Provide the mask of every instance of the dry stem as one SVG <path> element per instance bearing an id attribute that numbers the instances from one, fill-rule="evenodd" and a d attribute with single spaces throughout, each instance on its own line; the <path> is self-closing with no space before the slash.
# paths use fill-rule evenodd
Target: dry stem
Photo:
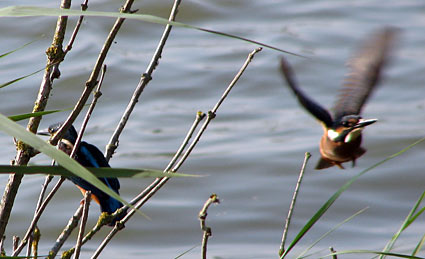
<path id="1" fill-rule="evenodd" d="M 91 191 L 86 191 L 84 199 L 84 205 L 83 209 L 82 218 L 80 226 L 79 233 L 77 238 L 77 242 L 75 247 L 74 259 L 78 259 L 79 257 L 82 244 L 82 239 L 84 235 L 85 226 L 86 226 L 91 198 Z"/>
<path id="2" fill-rule="evenodd" d="M 123 130 L 141 94 L 146 86 L 152 78 L 152 74 L 156 67 L 161 56 L 162 52 L 171 30 L 172 26 L 167 24 L 154 54 L 144 74 L 142 74 L 141 78 L 126 109 L 107 146 L 105 158 L 109 161 L 117 147 L 118 147 L 119 137 Z M 175 0 L 169 17 L 169 21 L 174 21 L 178 11 L 178 7 L 180 4 L 181 0 Z"/>
<path id="3" fill-rule="evenodd" d="M 101 71 L 104 61 L 109 50 L 111 46 L 114 41 L 117 34 L 122 25 L 125 20 L 124 18 L 118 18 L 115 23 L 110 32 L 104 44 L 92 71 L 91 75 L 86 83 L 86 86 L 81 96 L 70 115 L 68 117 L 56 134 L 50 139 L 50 143 L 54 145 L 59 141 L 65 133 L 70 127 L 80 113 L 88 99 L 92 91 L 97 84 L 98 83 L 97 79 Z M 127 0 L 123 7 L 121 7 L 121 12 L 125 13 L 129 13 L 134 0 Z"/>
<path id="4" fill-rule="evenodd" d="M 64 181 L 66 179 L 63 177 L 61 177 L 43 202 L 38 209 L 35 215 L 34 216 L 29 228 L 28 229 L 22 241 L 17 249 L 14 249 L 12 256 L 17 256 L 21 251 L 24 247 L 32 233 L 37 223 L 48 203 Z"/>
<path id="5" fill-rule="evenodd" d="M 213 193 L 205 203 L 203 207 L 199 213 L 200 224 L 202 231 L 203 229 L 202 250 L 202 258 L 205 259 L 207 258 L 207 246 L 208 238 L 213 235 L 212 234 L 211 228 L 207 226 L 206 225 L 207 210 L 212 203 L 220 203 L 220 202 L 217 195 Z"/>
<path id="6" fill-rule="evenodd" d="M 279 255 L 282 256 L 285 251 L 285 245 L 287 234 L 292 216 L 293 211 L 301 184 L 305 170 L 306 165 L 311 155 L 308 151 L 307 153 L 306 151 L 304 160 L 299 175 L 296 186 L 294 191 L 293 196 L 288 213 L 285 224 L 283 232 L 282 240 L 279 252 Z"/>
<path id="7" fill-rule="evenodd" d="M 71 234 L 73 230 L 77 227 L 79 219 L 80 219 L 83 211 L 84 204 L 81 204 L 78 208 L 74 214 L 70 219 L 67 225 L 59 236 L 51 250 L 50 249 L 49 254 L 47 258 L 51 259 L 55 258 L 59 250 Z"/>

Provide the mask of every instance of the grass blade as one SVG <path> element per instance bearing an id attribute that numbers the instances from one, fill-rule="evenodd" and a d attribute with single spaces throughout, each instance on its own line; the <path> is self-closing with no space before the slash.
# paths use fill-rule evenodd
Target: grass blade
<path id="1" fill-rule="evenodd" d="M 84 167 L 90 172 L 97 177 L 109 177 L 132 178 L 138 178 L 177 177 L 202 177 L 198 175 L 193 175 L 177 173 L 169 174 L 171 173 L 164 173 L 163 171 L 151 169 L 137 169 L 115 168 L 102 168 Z M 25 174 L 45 174 L 65 176 L 66 177 L 75 176 L 75 175 L 63 167 L 59 166 L 22 166 L 0 165 L 0 174 L 8 174 L 12 173 Z"/>
<path id="2" fill-rule="evenodd" d="M 176 259 L 180 258 L 191 251 L 195 248 L 199 246 L 197 245 L 196 245 L 191 248 L 185 251 L 181 254 L 174 258 Z"/>
<path id="3" fill-rule="evenodd" d="M 36 74 L 46 69 L 44 68 L 41 69 L 36 71 L 29 74 L 12 80 L 2 84 L 0 84 L 0 88 L 2 88 L 17 82 L 21 80 Z"/>
<path id="4" fill-rule="evenodd" d="M 397 232 L 387 244 L 384 248 L 382 252 L 388 252 L 390 251 L 401 234 L 423 211 L 425 209 L 421 209 L 418 214 L 414 215 L 420 204 L 425 197 L 425 191 L 424 191 L 418 200 L 405 219 L 400 228 Z M 386 256 L 382 255 L 380 257 L 381 259 L 385 257 Z"/>
<path id="5" fill-rule="evenodd" d="M 299 255 L 298 254 L 297 258 L 304 258 L 309 256 L 302 257 L 310 250 L 318 243 L 327 236 L 329 235 L 341 226 L 355 217 L 362 213 L 369 208 L 367 207 L 360 210 L 346 219 L 335 226 L 330 230 L 321 236 Z"/>
<path id="6" fill-rule="evenodd" d="M 284 258 L 309 230 L 321 217 L 329 208 L 342 193 L 347 189 L 361 176 L 367 172 L 392 159 L 402 154 L 411 148 L 425 140 L 425 137 L 420 139 L 398 152 L 384 159 L 364 170 L 359 173 L 353 177 L 348 181 L 329 198 L 325 203 L 313 216 L 306 224 L 297 235 L 280 258 Z"/>
<path id="7" fill-rule="evenodd" d="M 411 255 L 414 256 L 420 251 L 421 251 L 422 248 L 425 242 L 425 234 L 424 234 L 419 242 L 415 248 Z"/>
<path id="8" fill-rule="evenodd" d="M 413 256 L 404 254 L 394 253 L 384 252 L 369 250 L 345 250 L 347 251 L 342 251 L 330 254 L 320 258 L 323 258 L 330 257 L 330 256 L 342 254 L 370 254 L 383 255 L 396 257 L 400 258 L 419 259 L 425 259 L 425 258 L 421 257 Z"/>
<path id="9" fill-rule="evenodd" d="M 171 21 L 157 16 L 145 14 L 136 14 L 113 12 L 87 11 L 83 11 L 67 9 L 50 8 L 31 6 L 10 6 L 8 7 L 0 8 L 0 17 L 16 17 L 39 16 L 80 16 L 82 15 L 86 17 L 91 16 L 120 18 L 133 19 L 151 23 L 166 25 L 168 24 L 174 26 L 198 30 L 223 36 L 240 40 L 258 45 L 266 48 L 275 50 L 284 53 L 302 57 L 302 55 L 291 52 L 266 44 L 231 34 L 212 30 L 178 22 Z"/>
<path id="10" fill-rule="evenodd" d="M 1 58 L 5 57 L 19 50 L 24 48 L 29 45 L 39 40 L 37 39 L 35 40 L 34 40 L 23 45 L 13 50 L 12 50 L 0 55 L 0 59 Z"/>
<path id="11" fill-rule="evenodd" d="M 70 109 L 66 109 L 64 110 L 58 110 L 42 111 L 38 112 L 30 113 L 15 115 L 8 116 L 8 118 L 12 120 L 13 121 L 18 121 L 26 119 L 33 117 L 36 117 L 45 115 L 58 112 L 62 112 Z"/>

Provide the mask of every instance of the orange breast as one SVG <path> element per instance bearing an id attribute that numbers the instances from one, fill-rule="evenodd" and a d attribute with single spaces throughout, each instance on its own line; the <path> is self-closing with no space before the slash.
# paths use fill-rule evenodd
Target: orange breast
<path id="1" fill-rule="evenodd" d="M 91 194 L 91 199 L 95 201 L 96 203 L 100 204 L 100 202 L 97 196 L 93 194 Z M 86 190 L 82 188 L 79 186 L 77 186 L 80 190 L 83 195 L 84 196 L 85 196 Z"/>

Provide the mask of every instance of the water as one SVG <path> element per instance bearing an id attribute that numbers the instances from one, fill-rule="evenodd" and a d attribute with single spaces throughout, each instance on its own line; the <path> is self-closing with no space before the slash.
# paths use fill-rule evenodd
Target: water
<path id="1" fill-rule="evenodd" d="M 313 169 L 319 156 L 318 143 L 322 130 L 316 121 L 302 110 L 283 82 L 278 70 L 279 53 L 266 49 L 259 53 L 218 111 L 200 142 L 180 171 L 208 176 L 203 178 L 173 179 L 142 208 L 152 221 L 136 215 L 105 249 L 101 258 L 173 258 L 195 246 L 184 258 L 199 258 L 201 235 L 197 214 L 210 194 L 218 193 L 221 205 L 210 207 L 207 222 L 214 232 L 208 247 L 209 258 L 271 258 L 276 257 L 289 204 L 304 154 L 307 150 L 313 155 L 307 167 L 288 237 L 290 242 L 299 230 L 335 191 L 357 173 L 412 143 L 424 135 L 424 45 L 425 5 L 421 1 L 362 1 L 192 1 L 183 1 L 177 20 L 182 22 L 246 37 L 304 55 L 310 58 L 287 57 L 293 65 L 302 89 L 330 108 L 346 70 L 343 64 L 362 38 L 375 29 L 389 24 L 403 29 L 392 62 L 384 72 L 385 78 L 364 110 L 365 118 L 379 118 L 378 122 L 364 132 L 367 154 L 358 160 L 357 167 L 344 170 L 333 168 L 318 172 Z M 110 163 L 114 167 L 164 169 L 187 132 L 198 110 L 206 112 L 213 107 L 255 45 L 193 30 L 174 28 L 152 80 L 145 90 L 120 140 L 120 146 Z M 357 249 L 381 250 L 397 230 L 423 190 L 423 143 L 401 156 L 384 164 L 363 176 L 346 191 L 294 249 L 293 258 L 337 224 L 361 209 L 368 207 L 366 211 L 341 227 L 312 249 L 324 255 L 330 245 L 338 251 Z M 114 130 L 140 77 L 145 70 L 162 32 L 162 26 L 133 21 L 126 21 L 107 57 L 108 70 L 102 90 L 103 94 L 89 123 L 85 139 L 103 150 Z M 24 49 L 0 60 L 0 79 L 4 82 L 40 69 L 45 65 L 44 51 L 50 45 L 56 18 L 0 18 L 1 43 L 0 54 L 30 41 L 45 36 Z M 78 98 L 114 19 L 90 17 L 85 20 L 72 51 L 61 65 L 62 77 L 56 81 L 49 102 L 48 109 L 71 108 Z M 70 182 L 66 182 L 47 209 L 39 224 L 42 235 L 40 254 L 46 253 L 80 202 L 81 195 Z M 23 235 L 29 223 L 44 176 L 27 176 L 22 183 L 7 231 L 6 250 L 10 251 L 12 235 Z M 41 80 L 41 73 L 0 90 L 0 112 L 7 115 L 30 112 Z M 397 252 L 409 254 L 422 236 L 425 228 L 423 221 L 419 219 L 401 237 L 395 248 Z M 141 12 L 168 17 L 171 1 L 142 1 L 134 5 Z M 152 181 L 148 179 L 121 179 L 121 195 L 129 200 Z M 0 164 L 8 164 L 15 154 L 11 137 L 1 134 Z M 89 1 L 90 10 L 115 11 L 120 5 L 115 1 Z M 107 233 L 106 229 L 83 247 L 83 259 L 90 256 Z M 67 117 L 65 112 L 43 117 L 43 128 Z M 99 208 L 95 205 L 91 208 L 89 224 L 95 224 Z M 49 164 L 49 158 L 41 155 L 30 161 L 34 164 Z M 370 255 L 345 255 L 344 258 L 364 258 Z M 2 187 L 6 184 L 8 176 L 3 174 L 0 179 Z M 12 1 L 2 1 L 1 7 L 17 4 Z M 51 1 L 40 5 L 51 7 L 59 6 Z M 75 238 L 65 244 L 65 248 L 73 247 Z M 22 1 L 18 4 L 33 5 L 33 1 Z M 71 18 L 70 29 L 77 19 Z M 81 116 L 75 125 L 81 125 Z"/>

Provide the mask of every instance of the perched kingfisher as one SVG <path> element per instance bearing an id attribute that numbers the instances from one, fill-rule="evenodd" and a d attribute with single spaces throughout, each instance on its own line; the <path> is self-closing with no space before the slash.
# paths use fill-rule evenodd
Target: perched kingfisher
<path id="1" fill-rule="evenodd" d="M 282 58 L 281 63 L 281 70 L 288 85 L 295 95 L 302 106 L 317 119 L 323 124 L 324 133 L 320 142 L 320 149 L 321 157 L 315 169 L 323 169 L 331 167 L 335 165 L 344 170 L 342 163 L 351 161 L 354 168 L 356 159 L 363 155 L 367 151 L 361 147 L 362 131 L 366 126 L 376 123 L 377 119 L 363 119 L 360 114 L 363 106 L 379 81 L 381 71 L 387 61 L 396 30 L 388 27 L 378 31 L 364 42 L 362 46 L 348 62 L 349 72 L 345 79 L 342 89 L 336 102 L 333 109 L 333 117 L 330 112 L 308 97 L 297 85 L 292 69 L 286 60 Z"/>
<path id="2" fill-rule="evenodd" d="M 122 203 L 106 194 L 105 193 L 83 179 L 79 177 L 74 176 L 69 178 L 81 191 L 84 195 L 87 190 L 91 191 L 92 197 L 100 206 L 101 212 L 106 212 L 109 214 L 113 213 L 124 205 Z M 110 167 L 101 151 L 95 146 L 86 142 L 81 141 L 75 156 L 75 160 L 85 167 Z M 78 134 L 74 127 L 72 125 L 65 134 L 58 144 L 58 148 L 70 156 L 78 135 Z M 117 178 L 107 178 L 103 177 L 99 178 L 103 183 L 118 194 L 119 194 L 120 183 Z M 36 134 L 51 136 L 59 130 L 63 123 L 55 123 L 57 124 L 50 125 L 47 130 L 38 132 Z M 113 222 L 108 225 L 114 226 L 115 222 L 123 218 L 125 214 L 123 214 L 120 218 L 116 218 Z"/>

